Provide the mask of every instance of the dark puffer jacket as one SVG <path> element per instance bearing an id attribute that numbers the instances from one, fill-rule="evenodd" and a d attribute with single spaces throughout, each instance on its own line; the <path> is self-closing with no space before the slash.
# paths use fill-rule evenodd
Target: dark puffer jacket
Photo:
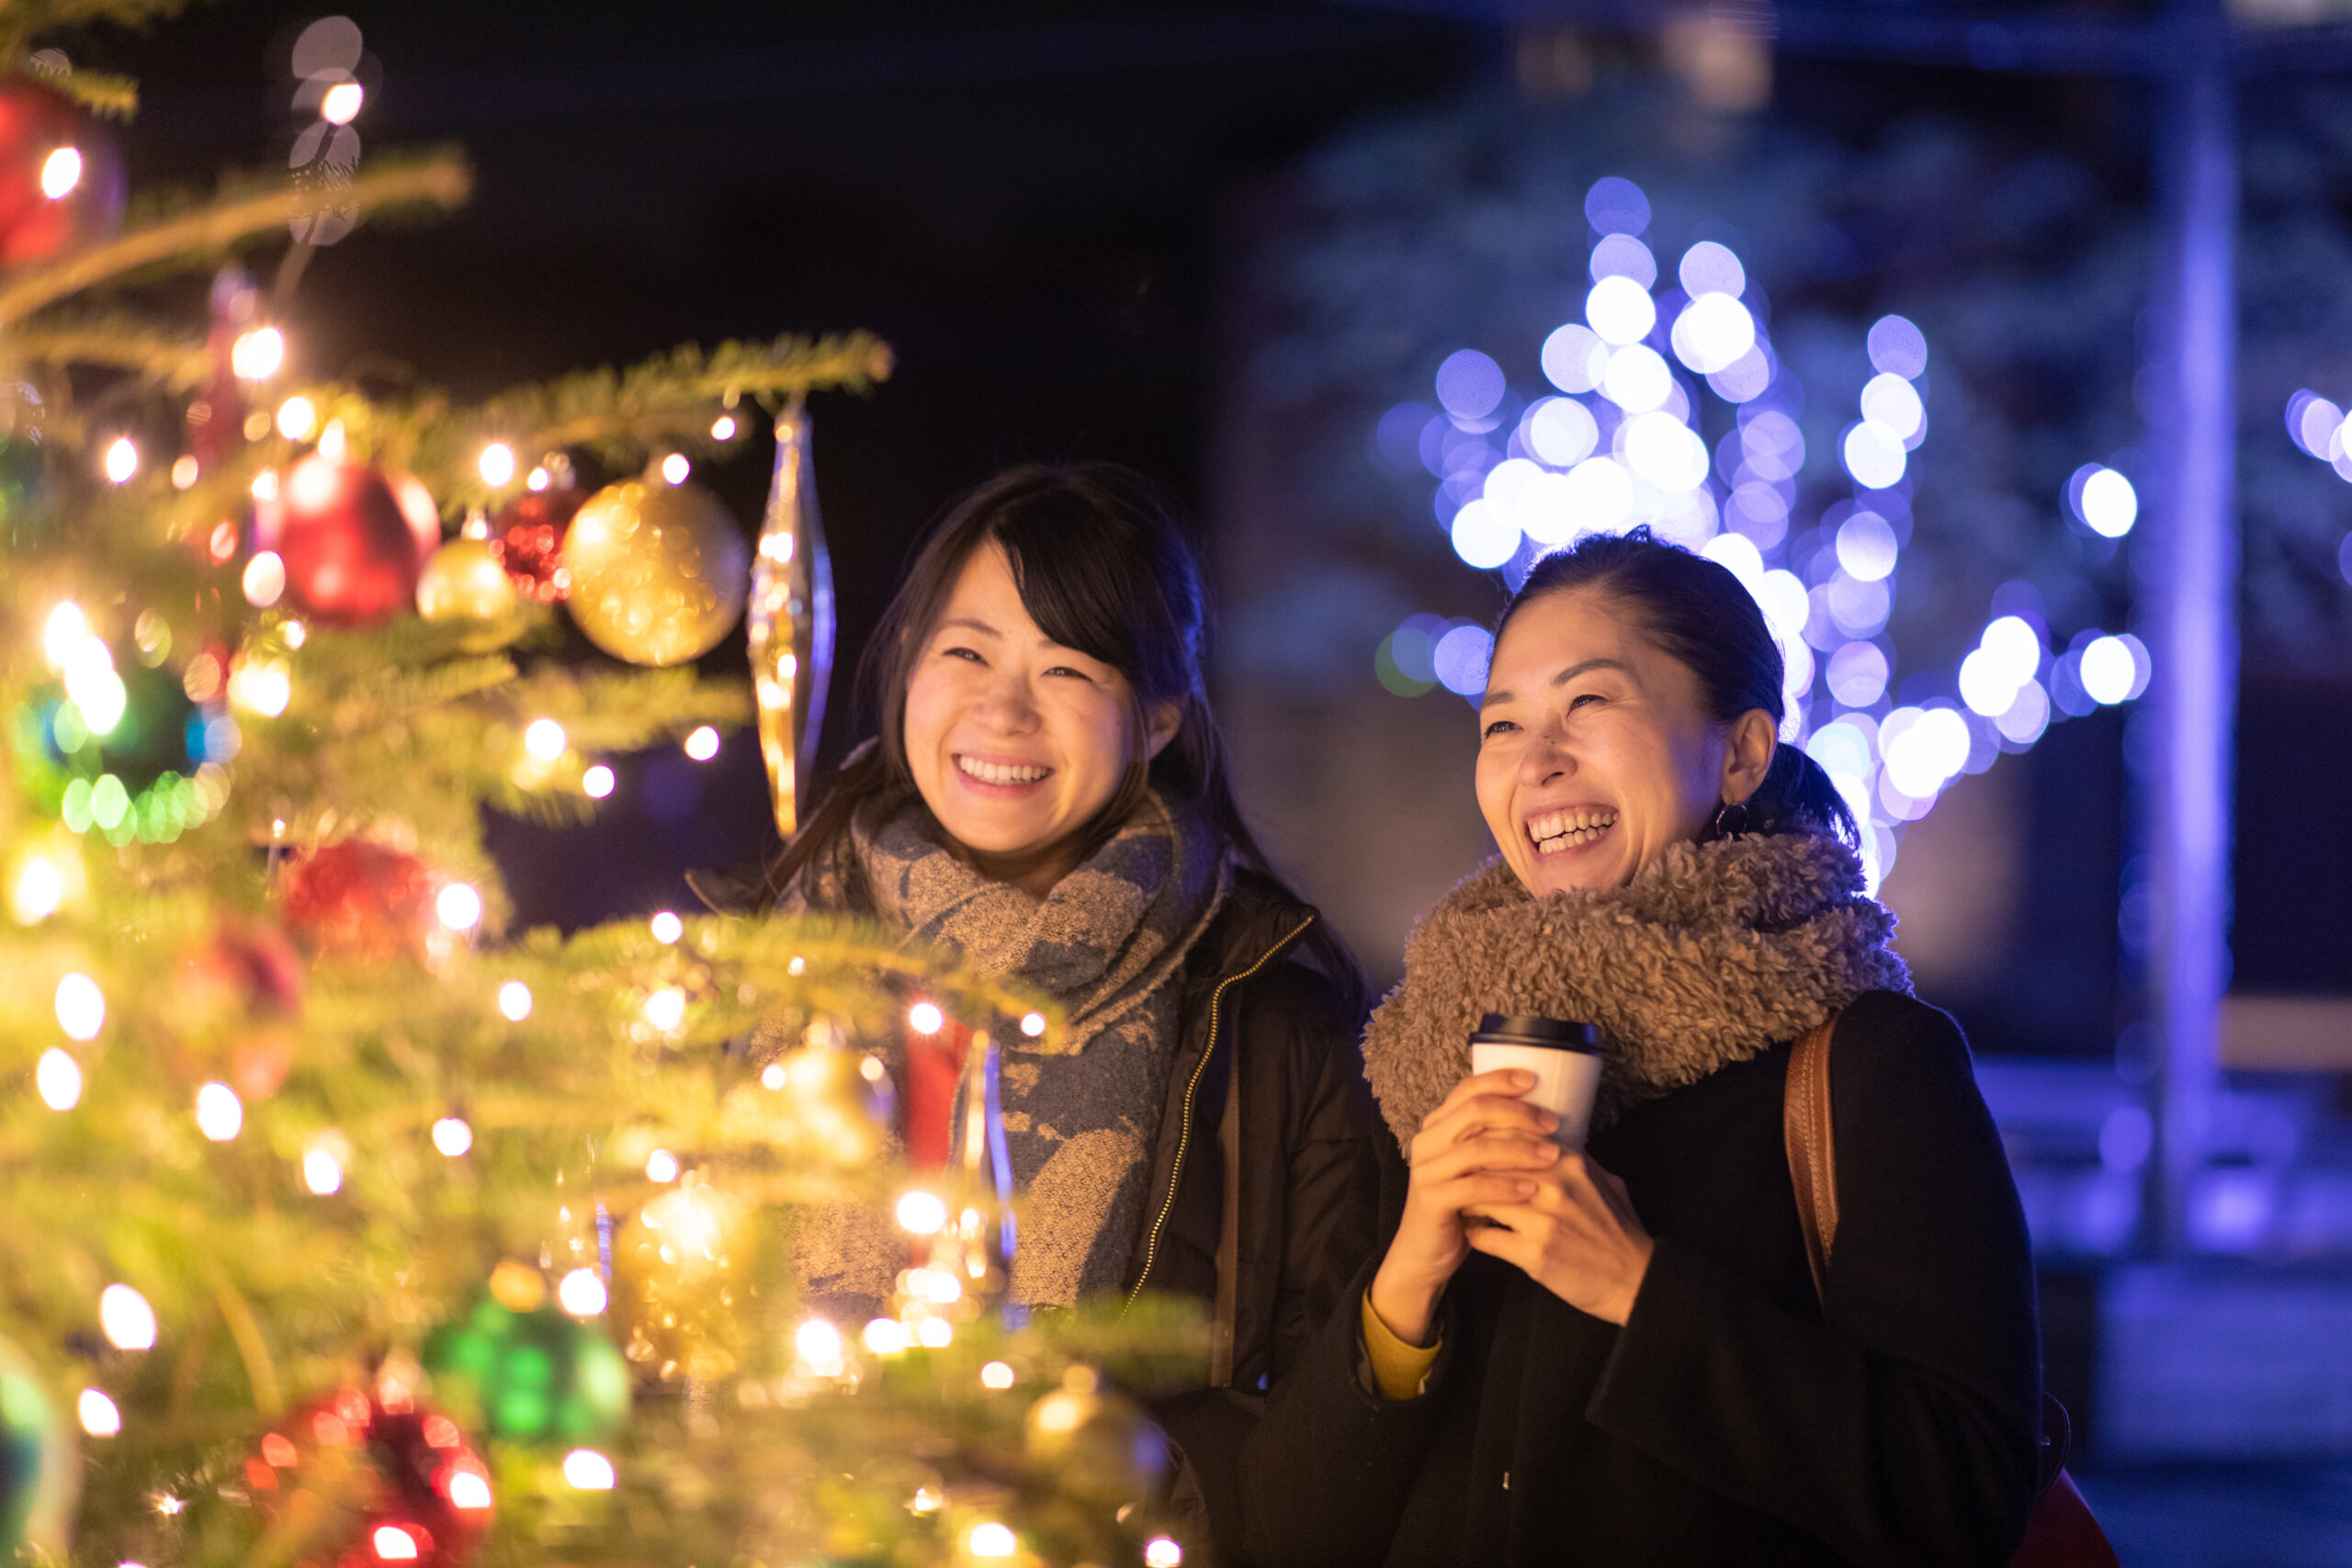
<path id="1" fill-rule="evenodd" d="M 1179 1046 L 1155 1153 L 1144 1227 L 1133 1250 L 1126 1288 L 1194 1296 L 1216 1323 L 1216 1386 L 1157 1403 L 1154 1410 L 1183 1452 L 1187 1472 L 1179 1491 L 1204 1502 L 1225 1561 L 1238 1557 L 1238 1455 L 1270 1390 L 1297 1363 L 1374 1249 L 1378 1192 L 1377 1140 L 1385 1139 L 1363 1073 L 1358 1043 L 1363 1021 L 1334 981 L 1304 960 L 1299 944 L 1319 917 L 1267 877 L 1240 872 L 1229 899 L 1186 962 Z"/>

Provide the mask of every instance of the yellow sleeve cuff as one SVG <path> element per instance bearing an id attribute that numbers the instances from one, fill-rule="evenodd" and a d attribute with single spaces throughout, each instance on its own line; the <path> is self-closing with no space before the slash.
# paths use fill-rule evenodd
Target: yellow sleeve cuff
<path id="1" fill-rule="evenodd" d="M 1428 1374 L 1440 1354 L 1442 1340 L 1425 1348 L 1410 1345 L 1396 1335 L 1374 1309 L 1367 1292 L 1362 1302 L 1361 1315 L 1363 1339 L 1375 1384 L 1385 1399 L 1405 1401 L 1421 1393 Z"/>

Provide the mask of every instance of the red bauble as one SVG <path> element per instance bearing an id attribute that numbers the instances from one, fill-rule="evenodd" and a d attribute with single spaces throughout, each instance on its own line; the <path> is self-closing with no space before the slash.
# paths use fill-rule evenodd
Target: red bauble
<path id="1" fill-rule="evenodd" d="M 126 187 L 119 154 L 90 116 L 62 93 L 37 82 L 17 78 L 0 83 L 0 265 L 50 258 L 83 238 L 110 231 L 120 222 Z"/>
<path id="2" fill-rule="evenodd" d="M 491 524 L 490 545 L 523 597 L 543 604 L 559 602 L 569 595 L 570 573 L 561 561 L 560 546 L 566 527 L 586 499 L 585 493 L 567 487 L 524 494 L 503 509 Z"/>
<path id="3" fill-rule="evenodd" d="M 460 1568 L 472 1557 L 494 1516 L 491 1472 L 456 1423 L 389 1383 L 377 1398 L 349 1387 L 296 1409 L 263 1434 L 243 1469 L 245 1492 L 254 1506 L 276 1521 L 298 1491 L 310 1493 L 311 1526 L 291 1546 L 296 1568 Z"/>
<path id="4" fill-rule="evenodd" d="M 394 470 L 385 477 L 415 540 L 421 565 L 435 554 L 442 543 L 441 520 L 438 506 L 424 484 L 413 474 Z"/>
<path id="5" fill-rule="evenodd" d="M 226 919 L 213 936 L 183 953 L 176 976 L 177 1024 L 195 1057 L 212 1077 L 225 1050 L 230 1079 L 247 1100 L 265 1099 L 277 1091 L 290 1066 L 295 1050 L 291 1027 L 301 1010 L 305 982 L 302 961 L 282 931 L 266 921 Z"/>
<path id="6" fill-rule="evenodd" d="M 282 485 L 276 546 L 284 562 L 288 591 L 301 609 L 328 624 L 362 625 L 411 607 L 422 566 L 421 540 L 384 476 L 360 464 L 332 462 L 314 454 L 293 465 Z"/>
<path id="7" fill-rule="evenodd" d="M 431 913 L 435 891 L 425 867 L 416 857 L 361 840 L 347 840 L 298 853 L 282 873 L 280 894 L 283 916 L 288 927 L 305 937 L 319 953 L 384 956 L 420 950 Z"/>

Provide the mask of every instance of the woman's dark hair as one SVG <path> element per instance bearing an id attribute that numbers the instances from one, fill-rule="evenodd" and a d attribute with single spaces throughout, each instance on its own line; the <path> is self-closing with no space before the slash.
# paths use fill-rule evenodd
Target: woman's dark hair
<path id="1" fill-rule="evenodd" d="M 1538 560 L 1500 615 L 1494 631 L 1498 643 L 1514 614 L 1535 599 L 1575 589 L 1597 588 L 1631 614 L 1656 645 L 1695 674 L 1708 717 L 1725 724 L 1752 710 L 1762 710 L 1779 726 L 1784 716 L 1784 660 L 1753 596 L 1726 567 L 1690 550 L 1656 539 L 1645 525 L 1621 536 L 1596 535 Z M 1825 773 L 1800 747 L 1780 742 L 1764 781 L 1746 804 L 1746 831 L 1833 833 L 1851 845 L 1860 843 L 1853 812 Z M 1702 840 L 1719 836 L 1718 819 L 1711 822 Z"/>
<path id="2" fill-rule="evenodd" d="M 1200 570 L 1168 502 L 1147 479 L 1116 464 L 1090 463 L 1066 466 L 1022 465 L 988 479 L 958 502 L 928 535 L 870 639 L 858 669 L 859 718 L 875 742 L 857 752 L 829 783 L 813 813 L 766 874 L 763 903 L 774 903 L 805 865 L 842 840 L 855 814 L 873 804 L 890 811 L 917 793 L 903 743 L 910 680 L 967 560 L 991 541 L 1005 549 L 1023 606 L 1047 637 L 1119 670 L 1132 689 L 1135 759 L 1112 798 L 1089 826 L 1081 852 L 1090 852 L 1115 831 L 1151 788 L 1194 806 L 1243 864 L 1282 884 L 1239 811 L 1203 678 L 1209 611 Z M 1346 948 L 1318 921 L 1306 942 L 1352 1007 L 1363 998 L 1361 973 Z M 1142 744 L 1148 713 L 1166 703 L 1175 705 L 1180 720 L 1174 737 L 1152 758 Z"/>

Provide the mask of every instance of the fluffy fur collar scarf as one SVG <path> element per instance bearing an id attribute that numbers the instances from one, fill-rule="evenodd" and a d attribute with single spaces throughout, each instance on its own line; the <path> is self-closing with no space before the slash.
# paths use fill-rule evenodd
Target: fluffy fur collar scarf
<path id="1" fill-rule="evenodd" d="M 1855 853 L 1829 837 L 1794 833 L 1676 845 L 1623 887 L 1532 898 L 1498 857 L 1464 880 L 1418 923 L 1407 945 L 1405 978 L 1374 1013 L 1365 1042 L 1366 1072 L 1387 1122 L 1402 1145 L 1470 1067 L 1467 1038 L 1484 1013 L 1534 1014 L 1600 1024 L 1609 1051 L 1595 1111 L 1596 1131 L 1635 1106 L 1801 1035 L 1869 989 L 1910 990 L 1908 969 L 1889 945 L 1895 917 L 1866 895 Z"/>

